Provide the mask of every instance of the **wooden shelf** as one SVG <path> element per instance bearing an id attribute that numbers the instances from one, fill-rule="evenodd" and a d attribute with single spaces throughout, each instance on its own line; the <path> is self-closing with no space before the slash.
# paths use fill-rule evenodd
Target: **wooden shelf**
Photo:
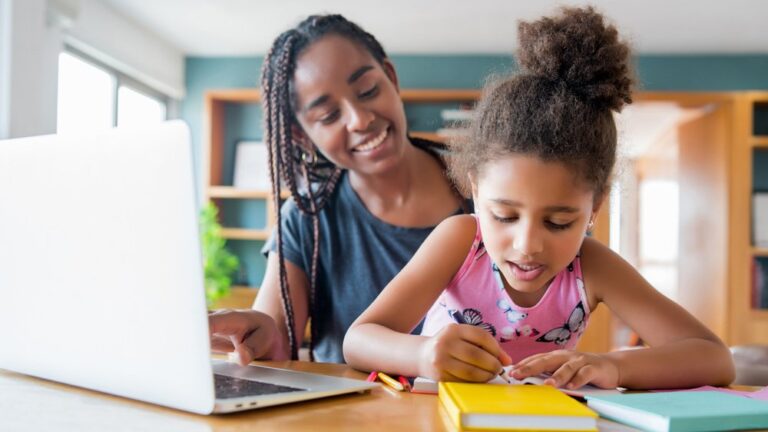
<path id="1" fill-rule="evenodd" d="M 753 247 L 752 250 L 752 255 L 762 257 L 767 257 L 768 259 L 768 248 Z"/>
<path id="2" fill-rule="evenodd" d="M 239 228 L 222 228 L 221 232 L 222 236 L 226 239 L 239 240 L 258 240 L 262 241 L 267 239 L 269 237 L 270 231 L 266 230 L 253 229 Z"/>
<path id="3" fill-rule="evenodd" d="M 267 199 L 271 197 L 271 190 L 247 189 L 236 188 L 231 186 L 209 186 L 207 191 L 208 197 L 213 198 L 244 199 Z M 286 199 L 290 197 L 290 191 L 281 191 L 281 198 Z"/>
<path id="4" fill-rule="evenodd" d="M 768 136 L 752 136 L 752 143 L 754 147 L 764 149 L 768 149 Z"/>
<path id="5" fill-rule="evenodd" d="M 418 131 L 413 131 L 408 134 L 414 137 L 442 143 L 446 140 L 447 137 L 434 132 Z"/>
<path id="6" fill-rule="evenodd" d="M 266 199 L 270 197 L 270 192 L 267 190 L 259 190 L 241 189 L 229 186 L 209 186 L 207 192 L 208 196 L 211 198 L 220 198 L 243 199 Z"/>
<path id="7" fill-rule="evenodd" d="M 230 295 L 221 299 L 212 305 L 211 304 L 211 309 L 220 309 L 224 308 L 237 309 L 250 309 L 258 292 L 258 288 L 254 287 L 240 286 L 233 286 Z"/>
<path id="8" fill-rule="evenodd" d="M 240 103 L 256 102 L 260 102 L 260 90 L 255 88 L 249 88 L 245 89 L 233 89 L 215 90 L 207 91 L 205 94 L 205 98 L 211 101 L 222 102 L 242 102 Z"/>
<path id="9" fill-rule="evenodd" d="M 401 99 L 407 103 L 427 103 L 450 102 L 474 102 L 480 98 L 481 91 L 476 89 L 405 89 L 400 92 Z M 259 102 L 261 97 L 259 89 L 253 88 L 235 89 L 212 90 L 205 93 L 205 97 L 213 101 L 222 102 Z"/>
<path id="10" fill-rule="evenodd" d="M 401 99 L 406 103 L 428 103 L 451 102 L 476 102 L 480 97 L 482 91 L 473 89 L 405 89 L 400 92 Z"/>

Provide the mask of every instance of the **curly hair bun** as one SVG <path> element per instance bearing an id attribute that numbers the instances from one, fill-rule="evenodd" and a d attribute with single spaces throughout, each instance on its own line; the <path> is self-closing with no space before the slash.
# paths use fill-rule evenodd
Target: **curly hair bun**
<path id="1" fill-rule="evenodd" d="M 546 17 L 533 22 L 521 22 L 518 27 L 520 46 L 518 53 L 518 61 L 523 72 L 549 81 L 562 83 L 577 94 L 587 102 L 609 109 L 619 111 L 626 104 L 631 102 L 631 88 L 634 81 L 630 66 L 630 51 L 628 45 L 619 39 L 618 33 L 615 27 L 604 22 L 604 17 L 590 6 L 587 8 L 562 8 L 560 16 Z"/>

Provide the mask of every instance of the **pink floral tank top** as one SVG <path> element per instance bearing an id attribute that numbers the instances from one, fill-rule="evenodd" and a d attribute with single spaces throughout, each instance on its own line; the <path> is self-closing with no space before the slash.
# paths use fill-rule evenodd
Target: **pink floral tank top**
<path id="1" fill-rule="evenodd" d="M 531 307 L 520 307 L 514 303 L 504 288 L 501 274 L 484 249 L 479 223 L 478 223 L 475 238 L 464 263 L 427 314 L 421 335 L 433 336 L 448 324 L 461 322 L 481 327 L 493 335 L 500 345 L 512 358 L 514 363 L 532 355 L 562 349 L 573 349 L 584 331 L 590 314 L 578 254 L 566 268 L 556 275 L 537 304 Z"/>

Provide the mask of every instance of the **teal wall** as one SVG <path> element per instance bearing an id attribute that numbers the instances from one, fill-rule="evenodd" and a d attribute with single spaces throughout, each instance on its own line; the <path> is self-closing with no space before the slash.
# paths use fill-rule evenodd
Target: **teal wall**
<path id="1" fill-rule="evenodd" d="M 645 91 L 701 91 L 768 90 L 768 55 L 641 55 L 636 60 L 636 68 L 640 81 L 639 89 Z M 402 88 L 480 88 L 489 74 L 503 74 L 517 67 L 512 56 L 492 55 L 400 55 L 392 57 Z M 203 93 L 208 89 L 257 87 L 263 57 L 236 58 L 228 57 L 187 57 L 186 62 L 186 97 L 181 106 L 181 117 L 190 124 L 198 174 L 202 133 Z M 225 177 L 231 180 L 234 158 L 235 142 L 242 139 L 261 139 L 260 122 L 260 109 L 256 106 L 241 107 L 233 106 L 226 109 L 227 123 Z M 239 282 L 258 286 L 261 282 L 265 263 L 258 253 L 263 242 L 235 241 L 230 243 L 230 248 L 240 255 L 244 266 Z M 226 217 L 224 222 L 233 226 L 259 227 L 264 225 L 262 202 L 229 202 L 224 210 Z M 436 127 L 433 113 L 439 110 L 438 106 L 406 107 L 410 129 L 419 130 Z M 768 154 L 761 152 L 755 160 L 755 186 L 768 189 Z M 755 131 L 768 135 L 768 107 L 762 112 Z"/>

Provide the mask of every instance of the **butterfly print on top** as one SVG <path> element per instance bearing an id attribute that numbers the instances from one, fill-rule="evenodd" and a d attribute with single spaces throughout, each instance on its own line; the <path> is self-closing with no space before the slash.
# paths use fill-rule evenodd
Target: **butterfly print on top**
<path id="1" fill-rule="evenodd" d="M 496 331 L 495 327 L 491 324 L 483 321 L 482 312 L 472 308 L 468 308 L 463 310 L 460 314 L 465 324 L 477 326 L 489 332 L 492 336 L 496 337 Z M 448 312 L 451 317 L 459 311 L 453 309 L 448 309 Z"/>
<path id="2" fill-rule="evenodd" d="M 553 342 L 558 345 L 563 346 L 569 341 L 571 337 L 581 331 L 584 326 L 584 321 L 586 313 L 582 302 L 579 302 L 571 313 L 567 321 L 563 326 L 554 328 L 546 332 L 535 341 L 540 342 L 544 342 L 546 343 Z"/>

